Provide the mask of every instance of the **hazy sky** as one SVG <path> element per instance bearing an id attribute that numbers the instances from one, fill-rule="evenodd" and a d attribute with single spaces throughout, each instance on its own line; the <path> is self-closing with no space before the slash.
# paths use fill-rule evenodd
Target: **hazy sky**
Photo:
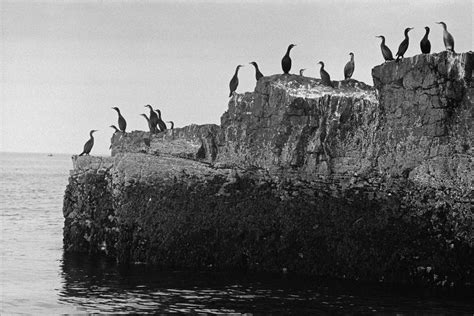
<path id="1" fill-rule="evenodd" d="M 281 73 L 280 61 L 290 43 L 299 45 L 292 50 L 293 67 L 291 72 L 295 73 L 301 68 L 308 68 L 305 75 L 319 78 L 318 60 L 323 60 L 333 80 L 341 80 L 349 52 L 354 52 L 356 67 L 353 78 L 372 84 L 371 69 L 383 61 L 376 35 L 385 35 L 389 46 L 395 54 L 402 39 L 404 27 L 416 27 L 410 34 L 411 41 L 406 57 L 420 53 L 419 42 L 424 34 L 424 26 L 431 26 L 432 53 L 444 50 L 441 26 L 433 22 L 444 20 L 455 39 L 456 52 L 470 51 L 473 46 L 472 29 L 473 9 L 471 0 L 405 1 L 384 0 L 360 1 L 107 1 L 0 1 L 1 44 L 0 61 L 1 82 L 0 151 L 72 153 L 80 153 L 91 129 L 99 129 L 92 154 L 107 154 L 112 133 L 111 124 L 117 124 L 117 115 L 110 107 L 118 105 L 127 121 L 129 130 L 147 130 L 146 121 L 138 114 L 147 113 L 144 104 L 151 104 L 161 109 L 166 120 L 173 120 L 177 126 L 220 122 L 220 117 L 227 108 L 228 84 L 237 64 L 247 64 L 239 73 L 240 84 L 236 92 L 253 91 L 255 85 L 254 70 L 247 62 L 257 61 L 264 75 Z"/>

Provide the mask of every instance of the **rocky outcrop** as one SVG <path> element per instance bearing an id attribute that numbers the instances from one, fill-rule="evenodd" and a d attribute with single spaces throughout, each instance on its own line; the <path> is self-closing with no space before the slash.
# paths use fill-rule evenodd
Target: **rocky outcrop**
<path id="1" fill-rule="evenodd" d="M 292 272 L 392 282 L 417 282 L 440 285 L 468 284 L 474 282 L 473 164 L 472 54 L 441 54 L 421 55 L 374 67 L 373 72 L 375 88 L 354 80 L 337 82 L 337 90 L 323 86 L 318 79 L 289 75 L 276 75 L 260 79 L 254 92 L 237 95 L 229 101 L 228 111 L 222 116 L 221 125 L 194 125 L 150 136 L 148 132 L 116 133 L 112 139 L 112 157 L 73 157 L 74 166 L 64 198 L 64 243 L 66 251 L 104 252 L 122 262 L 143 262 L 170 267 L 278 271 L 285 268 Z"/>
<path id="2" fill-rule="evenodd" d="M 374 89 L 360 82 L 353 80 L 340 82 L 337 90 L 321 85 L 320 80 L 293 75 L 276 75 L 262 78 L 257 85 L 255 92 L 241 95 L 229 103 L 229 110 L 222 116 L 221 123 L 225 142 L 220 148 L 218 158 L 219 162 L 247 167 L 255 167 L 267 169 L 280 169 L 297 170 L 307 175 L 347 174 L 371 169 L 375 135 L 377 127 L 378 104 Z"/>
<path id="3" fill-rule="evenodd" d="M 114 156 L 120 153 L 145 153 L 158 155 L 163 154 L 177 156 L 184 158 L 204 160 L 210 162 L 214 160 L 217 153 L 217 149 L 215 143 L 215 135 L 218 135 L 220 129 L 219 126 L 213 124 L 201 125 L 194 125 L 178 128 L 160 133 L 154 134 L 142 131 L 136 131 L 126 134 L 115 132 L 111 140 L 111 155 Z"/>
<path id="4" fill-rule="evenodd" d="M 379 92 L 381 117 L 380 130 L 377 134 L 376 142 L 379 146 L 380 153 L 377 158 L 377 166 L 382 173 L 407 175 L 418 182 L 438 187 L 445 186 L 455 188 L 463 187 L 472 190 L 474 181 L 473 157 L 474 123 L 474 108 L 471 100 L 473 92 L 470 86 L 472 74 L 473 54 L 453 54 L 445 52 L 440 54 L 426 55 L 418 55 L 402 63 L 391 63 L 375 67 L 372 72 L 375 86 Z"/>

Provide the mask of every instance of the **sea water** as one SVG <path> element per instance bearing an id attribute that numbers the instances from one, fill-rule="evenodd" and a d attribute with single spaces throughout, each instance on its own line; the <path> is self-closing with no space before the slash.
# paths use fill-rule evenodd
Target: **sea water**
<path id="1" fill-rule="evenodd" d="M 336 280 L 297 277 L 290 274 L 225 273 L 186 271 L 163 271 L 145 266 L 119 266 L 112 260 L 101 257 L 94 258 L 82 255 L 64 255 L 62 245 L 63 222 L 62 207 L 63 196 L 72 164 L 70 155 L 0 153 L 0 257 L 0 314 L 73 314 L 80 315 L 94 313 L 194 313 L 246 315 L 273 314 L 361 314 L 374 313 L 378 315 L 437 315 L 460 314 L 471 315 L 474 311 L 474 302 L 469 301 L 468 295 L 449 295 L 404 288 L 392 288 L 376 284 L 365 284 Z"/>

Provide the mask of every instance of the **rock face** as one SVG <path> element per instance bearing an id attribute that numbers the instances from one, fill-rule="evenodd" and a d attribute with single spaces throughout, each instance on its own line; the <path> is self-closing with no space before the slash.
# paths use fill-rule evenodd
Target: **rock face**
<path id="1" fill-rule="evenodd" d="M 291 75 L 277 75 L 260 78 L 254 92 L 234 96 L 221 119 L 221 125 L 193 125 L 154 135 L 138 131 L 123 135 L 117 132 L 112 139 L 112 157 L 73 157 L 74 165 L 64 199 L 64 245 L 66 251 L 97 253 L 104 252 L 122 262 L 143 262 L 167 267 L 275 271 L 285 268 L 292 272 L 392 282 L 418 282 L 423 284 L 450 285 L 472 284 L 474 280 L 474 214 L 473 118 L 472 53 L 457 54 L 446 53 L 421 55 L 373 68 L 374 88 L 353 79 L 337 83 L 335 89 L 324 86 L 316 79 Z"/>
<path id="2" fill-rule="evenodd" d="M 380 92 L 380 99 L 382 118 L 376 141 L 380 146 L 381 155 L 377 157 L 378 168 L 384 173 L 395 174 L 402 172 L 419 181 L 434 186 L 462 187 L 472 189 L 474 179 L 473 158 L 474 120 L 474 109 L 472 105 L 473 90 L 470 86 L 472 74 L 473 54 L 461 54 L 455 55 L 445 52 L 437 55 L 419 55 L 404 63 L 392 63 L 374 68 L 372 72 L 376 89 Z"/>
<path id="3" fill-rule="evenodd" d="M 337 90 L 322 85 L 319 80 L 293 75 L 277 75 L 260 79 L 254 93 L 247 93 L 230 102 L 228 111 L 222 116 L 221 123 L 225 142 L 219 150 L 218 160 L 239 166 L 269 169 L 280 169 L 297 170 L 308 175 L 330 175 L 331 173 L 344 174 L 371 168 L 374 145 L 374 139 L 377 126 L 378 104 L 375 95 L 375 90 L 363 83 L 352 80 L 340 83 Z"/>

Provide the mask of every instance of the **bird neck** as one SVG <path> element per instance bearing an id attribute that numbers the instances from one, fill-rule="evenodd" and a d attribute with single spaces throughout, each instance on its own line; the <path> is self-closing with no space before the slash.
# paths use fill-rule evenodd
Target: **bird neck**
<path id="1" fill-rule="evenodd" d="M 405 35 L 405 39 L 409 39 L 408 34 L 409 30 L 405 30 L 404 35 Z"/>
<path id="2" fill-rule="evenodd" d="M 286 55 L 289 56 L 290 52 L 293 47 L 291 46 L 290 45 L 287 49 Z"/>
<path id="3" fill-rule="evenodd" d="M 380 38 L 382 39 L 381 46 L 384 46 L 385 44 L 385 38 L 383 37 Z"/>
<path id="4" fill-rule="evenodd" d="M 161 120 L 161 111 L 160 110 L 156 110 L 158 118 Z"/>
<path id="5" fill-rule="evenodd" d="M 93 139 L 94 137 L 93 136 L 93 132 L 90 132 L 90 138 Z"/>
<path id="6" fill-rule="evenodd" d="M 351 55 L 351 57 L 350 61 L 353 62 L 354 60 L 354 55 Z"/>
<path id="7" fill-rule="evenodd" d="M 430 29 L 426 29 L 426 32 L 424 37 L 427 38 L 428 34 L 430 33 Z"/>
<path id="8" fill-rule="evenodd" d="M 321 64 L 321 66 L 320 70 L 323 71 L 324 69 L 324 64 Z"/>
<path id="9" fill-rule="evenodd" d="M 237 65 L 235 72 L 235 77 L 237 75 L 240 67 L 238 66 Z"/>

